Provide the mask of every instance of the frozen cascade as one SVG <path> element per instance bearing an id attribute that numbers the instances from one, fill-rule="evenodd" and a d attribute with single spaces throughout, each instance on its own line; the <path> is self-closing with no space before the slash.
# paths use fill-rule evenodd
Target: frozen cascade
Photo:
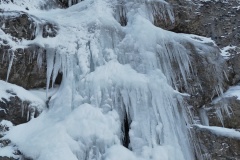
<path id="1" fill-rule="evenodd" d="M 86 0 L 65 10 L 58 9 L 47 11 L 33 10 L 27 11 L 31 14 L 59 25 L 59 34 L 53 38 L 38 38 L 32 41 L 47 48 L 47 85 L 49 89 L 51 79 L 53 84 L 59 71 L 63 74 L 63 79 L 58 92 L 51 97 L 49 104 L 50 108 L 38 117 L 25 124 L 14 127 L 5 137 L 9 139 L 18 146 L 21 152 L 28 157 L 38 160 L 98 160 L 102 159 L 111 160 L 119 160 L 123 158 L 131 160 L 190 160 L 195 159 L 189 132 L 190 122 L 186 109 L 182 102 L 182 97 L 177 91 L 178 85 L 176 80 L 182 78 L 187 89 L 187 79 L 193 72 L 188 55 L 188 51 L 182 43 L 188 42 L 201 48 L 201 43 L 190 38 L 170 32 L 154 26 L 154 15 L 150 16 L 148 1 L 121 1 L 126 7 L 122 15 L 126 16 L 126 26 L 121 26 L 116 14 L 120 1 L 100 0 Z M 150 2 L 161 4 L 163 11 L 161 12 L 163 17 L 167 15 L 174 22 L 173 14 L 165 1 L 160 0 Z M 123 147 L 123 142 L 129 136 L 128 150 Z M 152 13 L 157 14 L 155 9 Z M 39 59 L 39 64 L 43 61 Z"/>

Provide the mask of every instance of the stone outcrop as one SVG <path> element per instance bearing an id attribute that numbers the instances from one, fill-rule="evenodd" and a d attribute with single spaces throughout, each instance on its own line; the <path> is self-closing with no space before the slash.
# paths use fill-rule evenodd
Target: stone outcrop
<path id="1" fill-rule="evenodd" d="M 1 47 L 3 46 L 1 45 L 0 54 L 0 64 L 1 62 L 0 68 L 1 72 L 0 73 L 0 78 L 3 80 L 7 80 L 7 81 L 18 85 L 28 89 L 29 88 L 45 87 L 46 85 L 46 61 L 45 57 L 46 57 L 44 49 L 34 45 L 33 46 L 29 46 L 26 48 L 21 48 L 14 50 L 10 50 L 12 49 L 7 46 Z"/>
<path id="2" fill-rule="evenodd" d="M 238 7 L 240 4 L 240 2 L 235 0 L 220 0 L 214 1 L 216 0 L 207 1 L 195 0 L 191 1 L 177 0 L 167 0 L 173 6 L 175 15 L 176 22 L 175 23 L 175 27 L 171 30 L 177 32 L 195 34 L 207 37 L 211 37 L 220 47 L 222 47 L 230 45 L 234 45 L 239 46 L 240 38 L 239 40 L 240 34 L 240 10 Z"/>
<path id="3" fill-rule="evenodd" d="M 204 47 L 208 49 L 199 51 L 199 48 L 196 47 L 190 43 L 188 43 L 184 45 L 187 48 L 190 59 L 192 70 L 191 76 L 187 79 L 188 87 L 188 88 L 180 87 L 180 91 L 182 92 L 186 92 L 190 94 L 188 101 L 189 104 L 197 108 L 201 107 L 205 104 L 211 102 L 212 98 L 220 94 L 221 94 L 222 89 L 223 91 L 228 88 L 227 79 L 224 75 L 224 74 L 228 74 L 228 70 L 227 65 L 223 58 L 221 57 L 219 53 L 219 49 L 217 47 L 210 44 L 204 44 Z"/>
<path id="4" fill-rule="evenodd" d="M 35 34 L 37 26 L 37 24 L 34 20 L 33 18 L 22 12 L 6 11 L 0 11 L 0 24 L 1 28 L 6 34 L 10 34 L 11 36 L 19 39 L 23 39 L 32 40 L 34 39 L 36 35 Z"/>
<path id="5" fill-rule="evenodd" d="M 38 106 L 40 105 L 44 105 L 44 103 L 42 102 L 35 103 L 30 100 L 32 99 L 27 100 L 23 100 L 12 90 L 5 90 L 6 94 L 10 95 L 9 99 L 1 98 L 0 101 L 0 121 L 2 120 L 6 120 L 10 121 L 14 125 L 25 123 L 31 119 L 31 118 L 36 117 L 42 112 L 44 106 Z M 5 91 L 1 92 L 2 93 Z"/>
<path id="6" fill-rule="evenodd" d="M 228 60 L 227 61 L 228 67 L 229 65 L 229 70 L 231 74 L 229 77 L 229 80 L 232 85 L 235 84 L 237 84 L 240 80 L 240 62 L 239 64 L 240 58 L 240 48 L 237 48 L 230 50 L 231 54 L 232 54 Z"/>
<path id="7" fill-rule="evenodd" d="M 0 37 L 0 71 L 0 79 L 4 80 L 8 80 L 8 82 L 16 84 L 25 88 L 37 88 L 46 86 L 46 60 L 45 49 L 35 44 L 24 46 L 14 46 L 13 43 L 24 40 L 32 40 L 36 38 L 36 33 L 42 33 L 42 38 L 52 37 L 56 37 L 58 28 L 57 26 L 48 22 L 43 22 L 34 17 L 32 17 L 26 13 L 22 12 L 8 11 L 0 11 L 0 27 L 2 31 L 6 34 L 10 35 L 10 40 L 2 39 Z"/>
<path id="8" fill-rule="evenodd" d="M 195 127 L 195 130 L 200 143 L 201 153 L 203 154 L 203 158 L 205 159 L 220 160 L 236 160 L 240 159 L 240 139 L 228 137 L 229 136 L 223 136 L 215 134 L 212 132 L 210 130 L 201 128 Z"/>
<path id="9" fill-rule="evenodd" d="M 240 100 L 233 96 L 234 97 L 225 97 L 220 99 L 220 100 L 213 104 L 208 105 L 205 109 L 207 115 L 209 120 L 209 125 L 212 126 L 218 126 L 222 127 L 223 126 L 227 128 L 229 128 L 240 129 L 240 118 L 239 120 L 240 114 Z"/>

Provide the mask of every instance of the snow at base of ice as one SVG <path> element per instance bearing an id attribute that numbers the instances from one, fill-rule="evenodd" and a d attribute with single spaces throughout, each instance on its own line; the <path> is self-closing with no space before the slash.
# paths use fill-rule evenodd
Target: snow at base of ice
<path id="1" fill-rule="evenodd" d="M 53 87 L 55 88 L 50 88 L 48 91 L 48 97 L 46 97 L 46 89 L 41 88 L 37 89 L 33 89 L 29 90 L 28 91 L 37 97 L 38 97 L 44 101 L 45 102 L 47 101 L 49 97 L 51 97 L 56 93 L 57 93 L 59 87 L 57 86 Z"/>
<path id="2" fill-rule="evenodd" d="M 37 118 L 32 120 L 26 124 L 17 126 L 12 129 L 5 137 L 11 139 L 14 143 L 18 144 L 18 146 L 24 154 L 34 159 L 43 160 L 51 159 L 52 160 L 71 160 L 84 159 L 84 157 L 88 157 L 92 159 L 105 152 L 105 150 L 113 144 L 119 144 L 118 134 L 119 126 L 118 116 L 115 111 L 109 112 L 106 116 L 102 113 L 100 108 L 96 108 L 88 104 L 83 104 L 74 110 L 68 115 L 63 119 L 59 120 L 55 114 L 51 112 L 49 113 L 43 113 Z M 101 145 L 101 148 L 96 147 Z M 31 148 L 34 146 L 34 149 Z"/>

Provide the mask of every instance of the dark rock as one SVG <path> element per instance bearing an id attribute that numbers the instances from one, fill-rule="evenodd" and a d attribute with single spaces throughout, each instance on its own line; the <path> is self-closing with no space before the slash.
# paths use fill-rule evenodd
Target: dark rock
<path id="1" fill-rule="evenodd" d="M 2 46 L 4 45 L 0 45 L 0 71 L 1 69 L 0 75 L 0 79 L 5 80 L 8 78 L 8 82 L 13 83 L 28 89 L 29 88 L 34 88 L 45 87 L 46 85 L 46 56 L 45 51 L 44 49 L 34 45 L 21 49 L 11 50 L 9 46 L 8 45 Z M 8 75 L 8 69 L 10 69 L 9 72 L 9 77 L 7 77 Z"/>
<path id="2" fill-rule="evenodd" d="M 46 53 L 45 49 L 34 44 L 26 46 L 23 48 L 16 48 L 13 46 L 11 46 L 9 40 L 4 39 L 0 39 L 0 75 L 0 79 L 4 80 L 8 80 L 8 82 L 16 84 L 25 88 L 37 88 L 46 86 Z M 41 21 L 36 18 L 29 15 L 27 13 L 14 11 L 0 11 L 0 28 L 7 34 L 11 35 L 12 41 L 15 42 L 20 41 L 23 39 L 29 40 L 33 40 L 36 36 L 36 32 L 42 33 L 43 38 L 51 37 L 55 37 L 57 35 L 58 27 L 55 25 L 45 21 L 41 20 Z"/>
<path id="3" fill-rule="evenodd" d="M 9 34 L 14 37 L 19 39 L 23 39 L 32 40 L 34 39 L 36 35 L 35 34 L 37 28 L 37 24 L 34 19 L 27 14 L 23 12 L 6 11 L 2 11 L 1 13 L 0 11 L 0 24 L 1 28 L 5 33 Z"/>
<path id="4" fill-rule="evenodd" d="M 240 16 L 240 10 L 235 7 L 240 5 L 240 2 L 235 0 L 230 0 L 226 1 L 222 0 L 218 1 L 202 1 L 196 0 L 192 1 L 174 0 L 167 0 L 173 6 L 175 15 L 176 23 L 175 21 L 175 26 L 172 31 L 176 32 L 196 34 L 199 35 L 209 37 L 216 41 L 219 46 L 222 47 L 230 45 L 234 45 L 239 46 L 240 38 L 239 39 L 240 27 L 240 20 L 239 22 Z"/>
<path id="5" fill-rule="evenodd" d="M 231 85 L 237 84 L 240 80 L 240 62 L 239 64 L 240 58 L 240 49 L 238 48 L 237 48 L 233 50 L 228 51 L 231 52 L 231 56 L 230 57 L 227 61 L 231 75 L 229 75 L 229 78 Z"/>
<path id="6" fill-rule="evenodd" d="M 240 129 L 240 121 L 239 116 L 240 118 L 240 100 L 239 100 L 235 97 L 226 97 L 228 98 L 223 98 L 218 101 L 217 103 L 213 104 L 212 104 L 206 108 L 206 112 L 208 116 L 209 120 L 209 125 L 214 126 L 223 126 L 229 128 Z M 219 118 L 219 114 L 222 119 L 222 123 L 221 120 Z"/>
<path id="7" fill-rule="evenodd" d="M 200 128 L 196 127 L 194 127 L 196 133 L 199 140 L 200 144 L 201 151 L 204 157 L 204 159 L 221 160 L 236 160 L 240 159 L 240 139 L 233 138 L 222 136 L 217 135 L 213 133 L 207 129 Z"/>
<path id="8" fill-rule="evenodd" d="M 228 87 L 228 81 L 224 75 L 226 72 L 228 75 L 228 70 L 227 65 L 223 58 L 219 55 L 219 49 L 215 46 L 204 44 L 205 49 L 197 48 L 191 43 L 187 43 L 183 44 L 188 51 L 189 56 L 192 69 L 191 77 L 190 75 L 187 80 L 188 86 L 184 85 L 180 80 L 178 88 L 180 89 L 180 92 L 188 92 L 191 96 L 187 99 L 189 105 L 193 106 L 197 108 L 202 106 L 212 101 L 213 97 L 220 95 L 222 91 L 226 90 Z"/>
<path id="9" fill-rule="evenodd" d="M 6 34 L 10 34 L 11 36 L 21 40 L 22 39 L 33 40 L 36 36 L 36 32 L 42 32 L 42 35 L 44 38 L 49 37 L 55 37 L 57 33 L 58 29 L 56 25 L 48 22 L 42 21 L 24 12 L 10 11 L 1 11 L 0 14 L 0 27 Z"/>
<path id="10" fill-rule="evenodd" d="M 57 26 L 50 23 L 45 23 L 43 26 L 43 31 L 42 35 L 44 38 L 51 37 L 55 37 L 57 34 L 58 29 Z"/>
<path id="11" fill-rule="evenodd" d="M 30 117 L 33 113 L 34 117 L 36 117 L 40 114 L 40 110 L 39 112 L 34 106 L 33 107 L 30 101 L 22 101 L 19 97 L 13 95 L 10 99 L 11 100 L 1 99 L 0 104 L 0 108 L 5 111 L 4 112 L 0 118 L 0 122 L 2 120 L 6 120 L 10 121 L 15 125 L 26 123 L 28 120 L 29 122 Z"/>
<path id="12" fill-rule="evenodd" d="M 12 157 L 8 158 L 10 157 L 1 157 L 0 155 L 0 160 L 18 160 Z"/>
<path id="13" fill-rule="evenodd" d="M 58 2 L 61 6 L 65 7 L 69 7 L 78 3 L 82 1 L 85 1 L 83 0 L 58 0 Z"/>

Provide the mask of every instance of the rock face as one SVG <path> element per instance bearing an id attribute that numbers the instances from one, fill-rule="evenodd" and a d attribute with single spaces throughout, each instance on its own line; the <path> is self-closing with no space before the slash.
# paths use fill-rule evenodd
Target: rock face
<path id="1" fill-rule="evenodd" d="M 187 102 L 196 109 L 194 110 L 202 110 L 201 106 L 205 106 L 204 110 L 206 115 L 202 115 L 201 111 L 198 111 L 195 116 L 204 116 L 209 120 L 203 118 L 201 123 L 206 125 L 215 126 L 223 126 L 229 128 L 240 129 L 240 124 L 239 113 L 240 104 L 239 100 L 235 97 L 222 98 L 216 103 L 211 103 L 213 98 L 222 95 L 215 90 L 221 80 L 211 76 L 213 76 L 212 72 L 215 72 L 214 65 L 218 64 L 218 65 L 224 73 L 222 87 L 223 91 L 227 89 L 229 85 L 233 85 L 238 83 L 240 79 L 239 53 L 240 41 L 239 37 L 240 29 L 240 1 L 233 0 L 205 1 L 195 0 L 191 1 L 177 0 L 168 0 L 175 16 L 175 21 L 167 28 L 165 26 L 165 24 L 157 23 L 156 25 L 172 31 L 179 33 L 195 34 L 212 38 L 220 49 L 228 45 L 232 48 L 228 50 L 229 56 L 227 60 L 221 60 L 219 53 L 204 55 L 194 54 L 195 52 L 191 45 L 188 48 L 193 51 L 190 53 L 191 59 L 191 63 L 197 72 L 197 76 L 189 79 L 188 82 L 193 90 L 192 93 L 183 88 L 183 92 L 191 93 L 191 96 Z M 223 160 L 230 159 L 240 159 L 239 154 L 240 156 L 240 143 L 239 139 L 220 136 L 214 134 L 208 130 L 196 129 L 196 135 L 198 138 L 201 150 L 204 155 L 203 159 L 219 159 Z"/>
<path id="2" fill-rule="evenodd" d="M 1 11 L 0 14 L 0 24 L 1 28 L 5 33 L 9 34 L 13 37 L 20 39 L 24 39 L 31 40 L 35 38 L 35 33 L 37 26 L 38 25 L 34 22 L 33 18 L 29 17 L 28 15 L 22 12 L 14 12 L 12 11 L 8 12 L 4 11 L 6 12 Z"/>
<path id="3" fill-rule="evenodd" d="M 26 46 L 18 46 L 18 42 L 23 40 L 32 40 L 36 38 L 36 33 L 42 33 L 42 38 L 52 37 L 56 36 L 58 30 L 56 26 L 48 22 L 40 22 L 36 19 L 23 12 L 5 11 L 0 11 L 0 25 L 2 30 L 4 34 L 9 35 L 7 39 L 0 39 L 0 71 L 0 79 L 7 80 L 12 83 L 19 85 L 26 88 L 37 88 L 46 86 L 46 58 L 45 49 L 33 43 Z"/>
<path id="4" fill-rule="evenodd" d="M 2 138 L 10 128 L 16 125 L 22 124 L 27 122 L 31 119 L 37 117 L 45 108 L 45 102 L 41 99 L 23 88 L 0 80 L 0 87 L 1 85 L 0 92 L 0 138 Z M 11 147 L 11 150 L 7 152 L 13 151 L 13 157 L 2 157 L 1 158 L 2 154 L 0 154 L 0 159 L 12 160 L 23 159 L 24 159 L 21 155 L 20 151 L 14 146 L 12 145 L 10 140 L 6 139 L 0 139 L 0 148 L 6 147 L 8 151 Z"/>
<path id="5" fill-rule="evenodd" d="M 12 97 L 11 97 L 9 101 L 4 99 L 1 99 L 0 104 L 1 111 L 0 112 L 0 120 L 6 120 L 10 121 L 15 125 L 21 124 L 26 122 L 29 121 L 30 115 L 34 115 L 34 117 L 36 117 L 38 116 L 40 112 L 36 110 L 35 110 L 34 106 L 31 106 L 30 103 L 32 102 L 24 101 L 23 101 L 16 96 Z"/>
<path id="6" fill-rule="evenodd" d="M 228 98 L 223 98 L 216 103 L 215 104 L 211 104 L 206 110 L 207 110 L 207 114 L 209 119 L 209 125 L 212 126 L 223 126 L 227 128 L 231 128 L 240 129 L 240 118 L 239 120 L 240 114 L 240 100 L 239 100 L 235 97 L 226 97 Z"/>
<path id="7" fill-rule="evenodd" d="M 172 4 L 176 18 L 175 26 L 172 30 L 176 32 L 195 34 L 203 36 L 210 37 L 217 42 L 220 47 L 223 47 L 229 45 L 235 45 L 239 46 L 240 38 L 239 40 L 240 26 L 240 10 L 238 7 L 240 4 L 240 2 L 235 0 L 202 1 L 196 0 L 191 1 L 175 0 L 168 0 L 170 4 Z"/>
<path id="8" fill-rule="evenodd" d="M 5 85 L 0 90 L 1 95 L 0 96 L 0 121 L 5 120 L 9 121 L 14 125 L 25 123 L 31 119 L 32 118 L 36 117 L 41 113 L 45 106 L 45 102 L 41 99 L 33 95 L 28 91 L 20 87 L 4 82 L 0 81 L 1 85 Z M 25 95 L 20 95 L 23 94 Z"/>
<path id="9" fill-rule="evenodd" d="M 237 84 L 240 80 L 240 66 L 239 62 L 240 58 L 239 52 L 240 54 L 240 48 L 236 48 L 232 50 L 230 51 L 232 51 L 232 55 L 227 61 L 229 68 L 231 74 L 229 78 L 231 79 L 229 79 L 231 83 L 232 84 Z"/>
<path id="10" fill-rule="evenodd" d="M 19 48 L 13 51 L 14 50 L 8 49 L 3 49 L 9 47 L 7 46 L 1 48 L 0 51 L 1 56 L 0 57 L 1 64 L 0 69 L 1 70 L 0 74 L 0 78 L 7 81 L 18 85 L 28 89 L 29 88 L 45 87 L 46 85 L 46 67 L 45 50 L 37 46 L 30 46 L 27 48 L 21 49 L 23 48 Z"/>
<path id="11" fill-rule="evenodd" d="M 236 160 L 240 159 L 240 149 L 239 151 L 240 145 L 240 139 L 232 138 L 225 136 L 221 136 L 217 135 L 206 129 L 201 129 L 196 127 L 195 129 L 201 145 L 200 144 L 201 151 L 203 155 L 204 159 L 221 160 Z"/>
<path id="12" fill-rule="evenodd" d="M 219 49 L 217 47 L 210 44 L 205 44 L 204 48 L 205 47 L 209 49 L 207 50 L 203 50 L 199 51 L 199 48 L 194 47 L 191 43 L 189 43 L 185 45 L 189 52 L 190 62 L 192 67 L 192 71 L 191 75 L 187 80 L 188 84 L 188 88 L 181 88 L 180 92 L 186 92 L 190 94 L 191 95 L 188 101 L 189 104 L 197 108 L 201 107 L 205 104 L 209 102 L 211 102 L 212 98 L 219 94 L 224 90 L 228 88 L 227 80 L 225 76 L 224 77 L 224 73 L 228 73 L 227 65 L 223 58 L 221 57 L 219 53 Z M 219 73 L 217 74 L 211 74 L 213 73 Z"/>

